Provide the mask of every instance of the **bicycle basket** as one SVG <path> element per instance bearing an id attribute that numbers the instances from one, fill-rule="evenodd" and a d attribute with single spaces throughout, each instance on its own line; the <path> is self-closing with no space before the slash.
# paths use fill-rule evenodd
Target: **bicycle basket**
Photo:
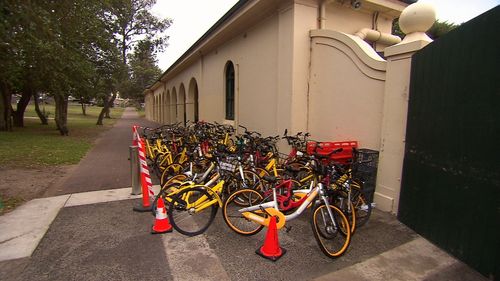
<path id="1" fill-rule="evenodd" d="M 353 177 L 363 182 L 363 188 L 367 195 L 370 202 L 373 195 L 375 188 L 377 173 L 378 162 L 379 152 L 374 150 L 366 149 L 358 149 L 355 157 L 356 161 L 353 163 Z"/>
<path id="2" fill-rule="evenodd" d="M 355 157 L 356 161 L 353 163 L 354 169 L 364 167 L 368 167 L 377 168 L 378 164 L 378 160 L 379 152 L 374 150 L 363 148 L 361 149 L 357 149 L 355 153 L 356 153 Z"/>
<path id="3" fill-rule="evenodd" d="M 233 172 L 236 170 L 236 166 L 235 161 L 236 163 L 237 159 L 235 156 L 228 156 L 221 160 L 220 159 L 219 165 L 220 169 L 226 171 Z"/>

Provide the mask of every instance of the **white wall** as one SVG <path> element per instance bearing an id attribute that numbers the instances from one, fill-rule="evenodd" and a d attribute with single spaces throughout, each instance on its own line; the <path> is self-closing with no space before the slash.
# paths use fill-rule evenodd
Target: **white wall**
<path id="1" fill-rule="evenodd" d="M 235 112 L 236 118 L 235 123 L 243 125 L 253 130 L 258 130 L 266 134 L 274 132 L 276 128 L 277 97 L 276 96 L 278 81 L 277 67 L 278 63 L 278 20 L 275 15 L 267 18 L 252 28 L 246 31 L 209 54 L 203 57 L 203 86 L 199 88 L 200 96 L 200 118 L 209 121 L 223 122 L 225 117 L 225 81 L 224 70 L 227 62 L 232 60 L 235 70 Z"/>
<path id="2" fill-rule="evenodd" d="M 313 37 L 311 68 L 311 75 L 308 114 L 308 130 L 315 139 L 321 141 L 333 141 L 356 140 L 360 142 L 360 146 L 377 150 L 380 150 L 380 135 L 382 120 L 383 99 L 385 76 L 385 62 L 382 58 L 375 59 L 367 55 L 361 48 L 358 43 L 350 37 L 337 32 L 323 32 L 319 31 L 317 36 Z M 376 56 L 373 50 L 371 55 Z"/>

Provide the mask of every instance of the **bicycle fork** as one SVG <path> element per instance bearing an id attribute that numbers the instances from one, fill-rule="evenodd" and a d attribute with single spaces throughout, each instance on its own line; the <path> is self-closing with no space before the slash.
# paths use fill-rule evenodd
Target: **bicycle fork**
<path id="1" fill-rule="evenodd" d="M 324 193 L 323 189 L 321 189 L 320 192 L 320 196 L 324 203 L 327 210 L 328 215 L 333 227 L 336 230 L 338 228 L 336 222 L 335 217 L 334 219 L 333 213 L 330 207 L 329 203 L 328 198 Z M 324 212 L 322 210 L 321 214 L 322 218 L 325 223 L 327 222 L 327 219 Z"/>

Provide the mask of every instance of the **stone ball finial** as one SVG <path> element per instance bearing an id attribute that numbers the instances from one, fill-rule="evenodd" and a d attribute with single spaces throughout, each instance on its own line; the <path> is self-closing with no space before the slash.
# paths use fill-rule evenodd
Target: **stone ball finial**
<path id="1" fill-rule="evenodd" d="M 417 2 L 406 7 L 402 12 L 399 19 L 399 25 L 402 31 L 406 34 L 417 32 L 425 32 L 430 29 L 436 20 L 436 12 L 434 7 L 432 4 L 424 2 Z"/>

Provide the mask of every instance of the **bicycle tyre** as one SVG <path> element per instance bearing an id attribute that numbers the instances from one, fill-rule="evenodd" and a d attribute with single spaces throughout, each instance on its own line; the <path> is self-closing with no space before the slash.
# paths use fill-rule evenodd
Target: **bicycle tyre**
<path id="1" fill-rule="evenodd" d="M 354 206 L 354 205 L 351 200 L 349 203 L 349 208 L 346 207 L 346 209 L 344 212 L 344 213 L 347 217 L 350 225 L 351 227 L 351 237 L 355 232 L 355 231 L 358 226 L 357 218 L 356 213 Z"/>
<path id="2" fill-rule="evenodd" d="M 182 175 L 177 175 L 169 179 L 161 188 L 159 192 L 155 197 L 152 203 L 151 210 L 154 217 L 156 214 L 156 210 L 157 206 L 158 198 L 162 197 L 166 205 L 165 204 L 166 207 L 170 200 L 167 200 L 167 197 L 173 197 L 176 193 L 180 189 L 187 186 L 192 184 L 191 182 L 181 180 L 184 179 L 182 178 L 186 179 L 186 176 L 181 174 Z M 183 177 L 180 176 L 185 176 Z"/>
<path id="3" fill-rule="evenodd" d="M 182 172 L 182 168 L 183 168 L 180 164 L 174 163 L 169 165 L 163 170 L 160 180 L 160 185 L 162 185 L 162 187 L 169 178 Z"/>
<path id="4" fill-rule="evenodd" d="M 356 214 L 356 227 L 358 228 L 364 225 L 369 219 L 371 215 L 372 211 L 372 207 L 371 203 L 367 200 L 366 195 L 363 191 L 361 185 L 354 181 L 351 185 L 351 201 L 353 202 L 353 206 Z"/>
<path id="5" fill-rule="evenodd" d="M 208 207 L 198 213 L 194 212 L 192 208 L 186 210 L 186 205 L 193 204 L 204 196 L 206 196 L 206 200 L 202 200 L 201 204 L 206 203 L 215 199 L 215 196 L 211 195 L 206 189 L 200 186 L 183 189 L 173 197 L 171 202 L 169 204 L 169 208 L 168 217 L 172 225 L 178 232 L 187 236 L 195 236 L 204 233 L 212 223 L 216 215 L 219 206 L 217 200 Z"/>
<path id="6" fill-rule="evenodd" d="M 261 231 L 264 226 L 256 223 L 245 218 L 238 210 L 244 207 L 247 207 L 253 205 L 260 204 L 264 198 L 261 193 L 253 189 L 242 189 L 237 191 L 230 195 L 223 205 L 223 217 L 226 224 L 228 225 L 230 229 L 239 234 L 245 236 L 249 236 L 254 235 Z"/>
<path id="7" fill-rule="evenodd" d="M 244 190 L 245 189 L 253 189 L 262 192 L 264 188 L 262 180 L 256 172 L 246 169 L 243 170 L 243 174 L 245 181 L 245 185 L 243 185 L 241 177 L 239 173 L 239 171 L 236 171 L 234 175 L 236 179 L 240 182 L 240 186 L 242 186 Z"/>
<path id="8" fill-rule="evenodd" d="M 329 218 L 326 205 L 324 204 L 320 204 L 315 207 L 312 213 L 311 224 L 315 239 L 322 252 L 327 256 L 331 258 L 338 258 L 346 252 L 350 244 L 351 235 L 349 223 L 347 218 L 342 211 L 333 205 L 328 205 L 332 211 L 335 223 L 338 227 L 335 227 Z M 328 220 L 323 219 L 328 217 Z"/>
<path id="9" fill-rule="evenodd" d="M 181 163 L 182 152 L 180 153 L 179 153 L 174 157 L 173 162 L 174 163 L 180 164 L 181 166 L 186 167 L 190 162 L 188 157 L 186 155 L 186 159 Z"/>
<path id="10" fill-rule="evenodd" d="M 165 183 L 162 185 L 161 186 L 162 189 L 166 187 L 164 186 L 168 186 L 171 184 L 175 183 L 179 183 L 183 182 L 188 181 L 188 176 L 185 174 L 177 174 L 167 179 Z"/>

